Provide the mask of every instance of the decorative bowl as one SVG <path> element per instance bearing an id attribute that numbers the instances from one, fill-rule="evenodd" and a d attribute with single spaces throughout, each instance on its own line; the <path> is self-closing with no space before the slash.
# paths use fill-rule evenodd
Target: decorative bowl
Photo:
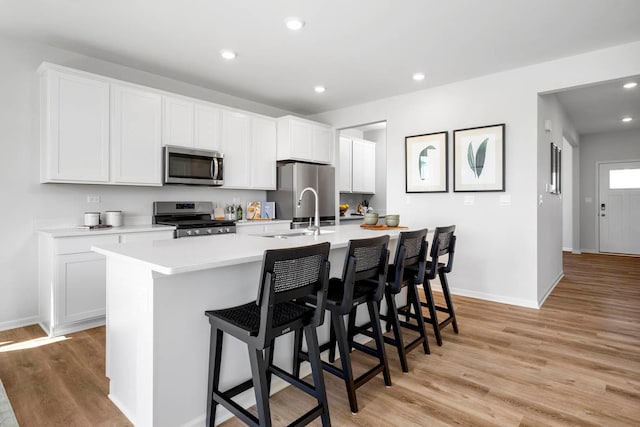
<path id="1" fill-rule="evenodd" d="M 376 213 L 365 213 L 364 218 L 364 224 L 370 225 L 374 225 L 377 224 L 378 220 L 378 214 Z"/>
<path id="2" fill-rule="evenodd" d="M 385 217 L 385 224 L 390 227 L 397 227 L 399 224 L 399 215 L 395 214 L 390 215 L 388 213 Z"/>

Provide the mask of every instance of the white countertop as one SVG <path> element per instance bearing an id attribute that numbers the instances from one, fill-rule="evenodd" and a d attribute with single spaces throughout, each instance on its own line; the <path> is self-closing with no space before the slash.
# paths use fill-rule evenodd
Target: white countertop
<path id="1" fill-rule="evenodd" d="M 127 225 L 118 227 L 104 228 L 91 230 L 74 228 L 46 229 L 38 230 L 38 232 L 55 238 L 64 237 L 92 236 L 97 235 L 134 233 L 139 232 L 146 232 L 170 230 L 175 230 L 174 226 L 151 224 L 144 225 Z"/>
<path id="2" fill-rule="evenodd" d="M 399 232 L 407 229 L 377 230 L 369 230 L 361 228 L 358 223 L 338 226 L 321 228 L 334 233 L 317 236 L 301 236 L 284 239 L 264 237 L 256 235 L 226 234 L 214 236 L 206 236 L 169 240 L 147 241 L 93 246 L 91 250 L 109 257 L 117 257 L 143 264 L 152 270 L 167 275 L 171 275 L 234 265 L 261 260 L 265 250 L 309 245 L 316 242 L 327 241 L 335 248 L 346 247 L 349 240 L 389 234 L 393 240 L 398 237 Z"/>
<path id="3" fill-rule="evenodd" d="M 277 219 L 274 219 L 270 220 L 243 220 L 235 222 L 236 226 L 257 225 L 267 225 L 272 224 L 287 223 L 291 223 L 291 220 Z"/>

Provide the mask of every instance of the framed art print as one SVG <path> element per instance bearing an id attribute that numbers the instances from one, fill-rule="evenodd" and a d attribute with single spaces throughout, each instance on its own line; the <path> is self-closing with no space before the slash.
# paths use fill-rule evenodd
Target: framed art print
<path id="1" fill-rule="evenodd" d="M 406 193 L 441 192 L 448 192 L 448 132 L 439 132 L 437 133 L 409 136 L 405 138 L 405 153 Z"/>
<path id="2" fill-rule="evenodd" d="M 453 131 L 454 147 L 454 192 L 505 191 L 505 123 L 487 126 L 457 130 Z"/>

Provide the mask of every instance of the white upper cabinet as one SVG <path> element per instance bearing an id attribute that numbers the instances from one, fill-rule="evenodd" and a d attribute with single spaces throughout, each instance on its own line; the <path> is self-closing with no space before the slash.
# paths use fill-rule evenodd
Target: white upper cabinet
<path id="1" fill-rule="evenodd" d="M 137 184 L 162 185 L 161 133 L 162 129 L 162 96 L 156 93 L 122 85 L 113 84 L 111 88 L 111 182 L 121 184 Z"/>
<path id="2" fill-rule="evenodd" d="M 323 124 L 292 116 L 286 116 L 278 119 L 277 140 L 277 160 L 296 160 L 327 164 L 333 163 L 334 142 L 333 137 L 333 128 Z"/>
<path id="3" fill-rule="evenodd" d="M 164 96 L 164 116 L 163 120 L 164 124 L 163 145 L 170 145 L 186 147 L 194 147 L 194 103 L 184 99 Z"/>
<path id="4" fill-rule="evenodd" d="M 194 137 L 193 144 L 194 148 L 220 151 L 221 115 L 221 109 L 208 104 L 200 103 L 194 103 Z"/>
<path id="5" fill-rule="evenodd" d="M 352 192 L 352 143 L 351 139 L 340 136 L 339 149 L 339 163 L 338 167 L 339 183 L 339 192 Z"/>
<path id="6" fill-rule="evenodd" d="M 277 128 L 275 120 L 258 117 L 252 117 L 252 124 L 251 155 L 251 188 L 257 189 L 276 190 L 276 156 Z"/>
<path id="7" fill-rule="evenodd" d="M 224 187 L 229 188 L 250 188 L 250 160 L 251 138 L 251 115 L 229 110 L 222 111 L 222 145 L 224 157 Z"/>
<path id="8" fill-rule="evenodd" d="M 109 84 L 93 78 L 73 73 L 64 73 L 51 69 L 45 69 L 41 77 L 41 121 L 42 125 L 41 136 L 41 182 L 105 183 L 109 181 Z"/>
<path id="9" fill-rule="evenodd" d="M 376 143 L 351 137 L 340 136 L 339 192 L 369 194 L 375 194 L 375 176 L 376 154 Z"/>
<path id="10" fill-rule="evenodd" d="M 221 110 L 212 104 L 197 102 L 187 98 L 164 96 L 164 114 L 163 121 L 164 125 L 163 144 L 191 148 L 195 148 L 211 150 L 220 150 L 221 116 Z"/>

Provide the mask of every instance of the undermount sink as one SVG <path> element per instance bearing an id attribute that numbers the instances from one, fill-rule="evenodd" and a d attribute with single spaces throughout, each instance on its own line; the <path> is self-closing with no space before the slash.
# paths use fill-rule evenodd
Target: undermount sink
<path id="1" fill-rule="evenodd" d="M 282 232 L 270 234 L 260 234 L 261 237 L 276 238 L 284 239 L 296 237 L 307 236 L 313 236 L 313 230 L 304 230 L 300 231 L 296 231 L 286 232 Z M 324 235 L 334 233 L 336 232 L 333 230 L 324 230 L 320 229 L 320 235 Z"/>

